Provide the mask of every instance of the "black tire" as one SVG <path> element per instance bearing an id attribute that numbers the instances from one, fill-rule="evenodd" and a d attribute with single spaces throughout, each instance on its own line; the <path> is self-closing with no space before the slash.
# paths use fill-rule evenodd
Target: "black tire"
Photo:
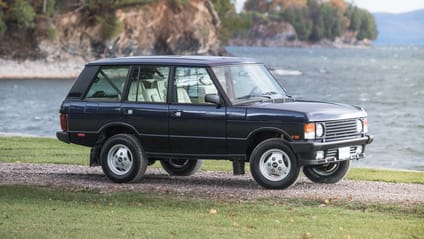
<path id="1" fill-rule="evenodd" d="M 252 175 L 256 182 L 262 186 L 269 189 L 284 189 L 293 185 L 297 180 L 299 176 L 300 170 L 295 154 L 292 151 L 281 139 L 269 139 L 262 142 L 255 147 L 250 157 L 250 167 Z"/>
<path id="2" fill-rule="evenodd" d="M 160 162 L 165 171 L 170 175 L 175 176 L 188 176 L 192 175 L 198 171 L 201 167 L 203 164 L 203 160 L 197 160 L 177 159 L 162 159 L 164 160 L 160 160 Z"/>
<path id="3" fill-rule="evenodd" d="M 350 160 L 346 160 L 348 161 L 344 161 L 337 163 L 330 163 L 322 165 L 312 166 L 306 166 L 303 168 L 303 172 L 307 178 L 316 183 L 333 184 L 338 182 L 343 179 L 348 172 L 349 172 L 350 166 Z"/>
<path id="4" fill-rule="evenodd" d="M 144 153 L 138 139 L 134 135 L 124 134 L 118 134 L 108 138 L 102 147 L 100 155 L 102 169 L 106 176 L 112 181 L 117 183 L 138 182 L 143 177 L 147 167 L 148 160 L 144 157 Z"/>

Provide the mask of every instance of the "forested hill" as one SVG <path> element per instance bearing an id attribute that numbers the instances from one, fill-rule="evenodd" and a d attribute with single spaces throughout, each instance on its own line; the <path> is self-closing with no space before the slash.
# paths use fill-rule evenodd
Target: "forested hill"
<path id="1" fill-rule="evenodd" d="M 373 16 L 366 11 L 346 3 L 342 0 L 247 0 L 243 13 L 237 14 L 230 0 L 0 0 L 0 58 L 40 58 L 49 60 L 68 59 L 75 57 L 90 59 L 102 57 L 159 54 L 223 54 L 223 46 L 228 43 L 235 42 L 242 44 L 253 45 L 258 42 L 262 45 L 268 41 L 278 45 L 295 45 L 301 42 L 316 43 L 341 41 L 348 44 L 355 44 L 359 41 L 376 38 L 377 33 Z"/>
<path id="2" fill-rule="evenodd" d="M 246 0 L 244 10 L 241 14 L 232 14 L 229 10 L 226 15 L 221 17 L 225 24 L 231 25 L 228 29 L 227 37 L 235 42 L 238 40 L 243 44 L 250 43 L 260 45 L 275 44 L 280 45 L 307 44 L 319 44 L 323 42 L 339 42 L 347 44 L 356 44 L 376 39 L 378 32 L 373 15 L 366 10 L 355 6 L 342 0 Z M 226 18 L 231 19 L 226 23 Z"/>
<path id="3" fill-rule="evenodd" d="M 416 11 L 398 14 L 384 13 L 374 13 L 375 18 L 379 29 L 379 35 L 374 44 L 385 45 L 424 45 L 424 9 Z"/>
<path id="4" fill-rule="evenodd" d="M 220 20 L 211 2 L 203 0 L 0 0 L 0 58 L 36 58 L 51 61 L 72 59 L 77 57 L 86 60 L 105 57 L 160 54 L 197 54 L 202 55 L 209 54 L 216 55 L 224 53 L 219 38 Z"/>

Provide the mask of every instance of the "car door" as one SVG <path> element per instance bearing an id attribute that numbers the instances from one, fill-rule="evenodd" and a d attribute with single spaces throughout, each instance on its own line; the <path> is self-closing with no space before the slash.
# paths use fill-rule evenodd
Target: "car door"
<path id="1" fill-rule="evenodd" d="M 205 94 L 218 94 L 218 91 L 205 67 L 175 67 L 172 88 L 172 102 L 169 109 L 169 139 L 171 151 L 174 155 L 184 154 L 209 156 L 216 155 L 222 155 L 227 153 L 226 142 L 226 107 L 205 102 Z"/>
<path id="2" fill-rule="evenodd" d="M 140 135 L 142 145 L 145 152 L 164 153 L 169 153 L 168 134 L 168 116 L 167 89 L 170 70 L 170 66 L 152 65 L 138 65 L 132 67 L 127 88 L 127 96 L 125 100 L 122 104 L 123 118 L 126 123 L 136 128 Z"/>

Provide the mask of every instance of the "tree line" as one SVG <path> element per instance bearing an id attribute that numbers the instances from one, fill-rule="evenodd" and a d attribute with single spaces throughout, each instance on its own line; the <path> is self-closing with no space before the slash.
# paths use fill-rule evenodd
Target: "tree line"
<path id="1" fill-rule="evenodd" d="M 237 14 L 229 0 L 213 0 L 214 3 L 222 22 L 222 38 L 227 39 L 234 37 L 243 37 L 255 23 L 267 23 L 273 21 L 284 21 L 290 23 L 294 28 L 299 40 L 315 42 L 324 39 L 328 39 L 332 40 L 343 35 L 347 30 L 355 32 L 358 40 L 368 39 L 375 40 L 378 34 L 374 16 L 366 10 L 359 8 L 351 3 L 347 3 L 342 0 L 246 0 L 243 13 Z"/>
<path id="2" fill-rule="evenodd" d="M 233 4 L 228 0 L 211 0 L 221 20 L 221 40 L 226 40 L 233 37 L 244 37 L 253 25 L 259 22 L 264 23 L 272 21 L 286 21 L 294 27 L 299 40 L 318 41 L 322 39 L 334 39 L 340 36 L 347 30 L 355 32 L 357 40 L 368 39 L 374 40 L 377 36 L 377 30 L 374 18 L 368 11 L 364 10 L 342 0 L 247 0 L 242 13 L 237 14 Z M 124 27 L 113 13 L 116 8 L 132 5 L 149 4 L 157 1 L 152 0 L 35 0 L 0 0 L 0 41 L 8 29 L 17 29 L 21 32 L 33 31 L 39 22 L 48 22 L 53 15 L 58 12 L 71 9 L 82 9 L 92 16 L 94 22 L 102 24 L 102 37 L 106 39 L 114 37 Z M 47 27 L 38 29 L 38 34 L 44 34 L 54 39 L 56 30 L 54 25 L 50 22 Z M 184 4 L 190 0 L 167 0 L 175 4 Z"/>

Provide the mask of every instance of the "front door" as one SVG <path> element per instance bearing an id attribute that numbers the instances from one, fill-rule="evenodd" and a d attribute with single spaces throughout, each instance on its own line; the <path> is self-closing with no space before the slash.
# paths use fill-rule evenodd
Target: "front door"
<path id="1" fill-rule="evenodd" d="M 174 155 L 185 154 L 206 155 L 204 156 L 222 155 L 227 153 L 226 142 L 226 107 L 205 102 L 205 94 L 218 94 L 217 89 L 212 81 L 205 67 L 176 67 L 175 70 L 172 92 L 172 103 L 169 107 L 169 136 L 171 151 Z"/>

